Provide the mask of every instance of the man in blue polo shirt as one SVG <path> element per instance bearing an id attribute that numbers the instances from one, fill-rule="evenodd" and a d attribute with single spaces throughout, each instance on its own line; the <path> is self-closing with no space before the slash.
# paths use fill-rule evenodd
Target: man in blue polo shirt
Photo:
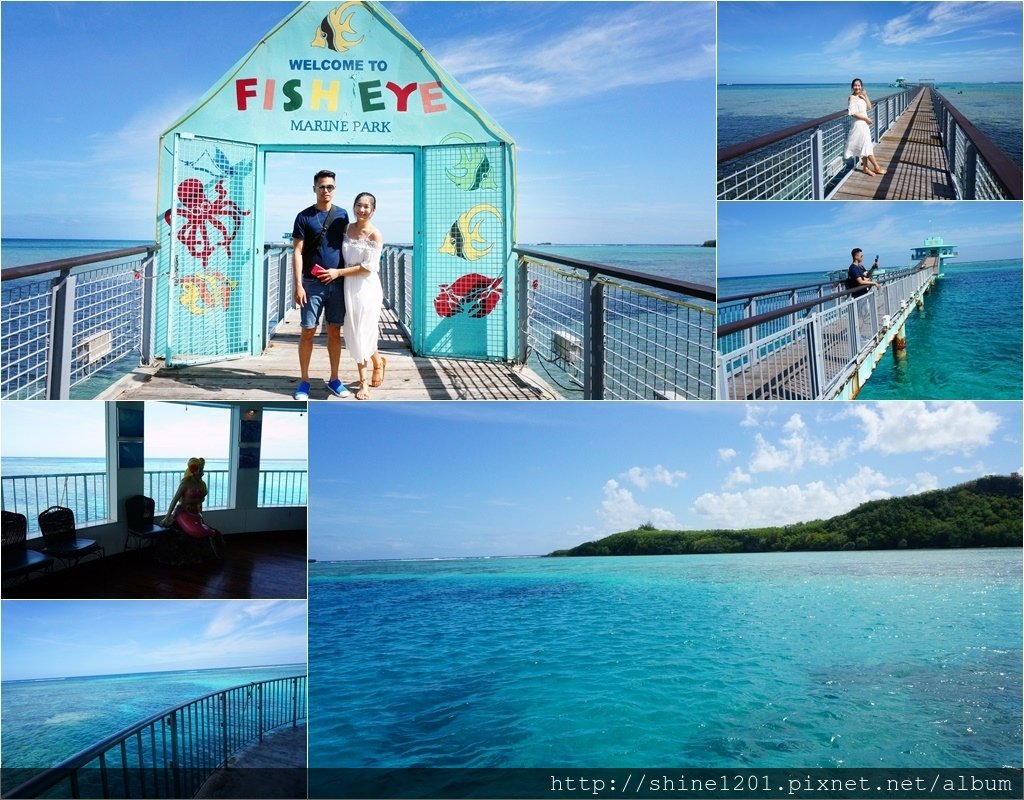
<path id="1" fill-rule="evenodd" d="M 301 375 L 300 382 L 293 395 L 296 400 L 308 400 L 310 391 L 309 370 L 316 330 L 322 315 L 326 325 L 328 354 L 331 373 L 327 386 L 330 392 L 341 398 L 350 394 L 339 378 L 341 351 L 341 332 L 345 314 L 343 278 L 333 279 L 327 271 L 343 267 L 342 249 L 343 237 L 349 221 L 346 211 L 332 203 L 336 185 L 334 172 L 322 170 L 314 175 L 315 204 L 298 213 L 293 227 L 295 302 L 301 309 L 301 327 L 298 351 Z"/>

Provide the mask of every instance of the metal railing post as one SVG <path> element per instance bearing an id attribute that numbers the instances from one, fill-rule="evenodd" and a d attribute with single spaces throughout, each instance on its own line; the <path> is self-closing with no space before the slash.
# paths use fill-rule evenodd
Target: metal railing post
<path id="1" fill-rule="evenodd" d="M 47 388 L 47 398 L 53 400 L 70 399 L 70 390 L 75 297 L 77 278 L 67 270 L 63 270 L 55 280 L 51 292 L 51 306 L 50 349 L 48 361 Z"/>
<path id="2" fill-rule="evenodd" d="M 264 734 L 264 699 L 263 684 L 257 684 L 257 707 L 258 721 L 259 741 L 263 742 Z"/>
<path id="3" fill-rule="evenodd" d="M 963 194 L 962 199 L 977 199 L 977 178 L 978 152 L 977 148 L 972 141 L 968 138 L 965 152 L 963 168 L 962 184 Z"/>
<path id="4" fill-rule="evenodd" d="M 226 764 L 229 756 L 228 731 L 229 731 L 228 722 L 228 711 L 227 692 L 223 692 L 220 697 L 221 705 L 222 748 L 222 763 Z"/>
<path id="5" fill-rule="evenodd" d="M 157 260 L 154 253 L 144 260 L 140 272 L 143 283 L 142 298 L 141 353 L 141 362 L 145 365 L 152 364 L 155 357 L 154 345 L 156 318 L 156 290 Z"/>
<path id="6" fill-rule="evenodd" d="M 179 759 L 177 735 L 176 712 L 172 710 L 166 719 L 171 730 L 171 764 L 173 784 L 175 797 L 181 797 L 181 783 L 178 759 Z"/>
<path id="7" fill-rule="evenodd" d="M 812 180 L 812 199 L 819 200 L 824 198 L 825 191 L 824 186 L 825 182 L 824 171 L 823 138 L 822 128 L 820 126 L 815 128 L 811 138 L 811 158 Z"/>
<path id="8" fill-rule="evenodd" d="M 517 334 L 518 338 L 517 347 L 517 356 L 519 364 L 525 364 L 528 357 L 529 311 L 528 304 L 529 296 L 528 263 L 525 257 L 518 257 L 517 262 Z"/>
<path id="9" fill-rule="evenodd" d="M 398 282 L 398 300 L 399 318 L 403 321 L 408 319 L 407 310 L 406 283 L 405 279 L 407 267 L 407 254 L 403 252 L 398 255 L 399 261 L 399 271 L 400 278 Z"/>
<path id="10" fill-rule="evenodd" d="M 604 369 L 604 288 L 602 282 L 593 280 L 592 275 L 588 275 L 584 288 L 583 323 L 583 347 L 584 399 L 604 399 L 603 373 Z"/>
<path id="11" fill-rule="evenodd" d="M 823 392 L 825 383 L 824 366 L 824 345 L 822 325 L 818 324 L 821 318 L 821 313 L 811 315 L 808 321 L 808 328 L 806 336 L 808 344 L 808 355 L 810 359 L 809 372 L 811 381 L 810 394 L 811 399 L 819 399 Z"/>
<path id="12" fill-rule="evenodd" d="M 298 678 L 292 678 L 292 726 L 293 728 L 297 727 L 298 715 Z"/>

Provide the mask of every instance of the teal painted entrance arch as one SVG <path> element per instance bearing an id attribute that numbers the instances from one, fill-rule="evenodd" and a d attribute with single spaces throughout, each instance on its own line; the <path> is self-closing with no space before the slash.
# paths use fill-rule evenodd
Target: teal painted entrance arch
<path id="1" fill-rule="evenodd" d="M 157 228 L 159 275 L 157 286 L 156 351 L 172 365 L 255 354 L 261 346 L 266 299 L 262 258 L 265 163 L 268 153 L 351 153 L 412 154 L 414 175 L 414 267 L 412 345 L 416 354 L 509 360 L 517 354 L 514 268 L 515 216 L 514 142 L 382 6 L 372 2 L 303 2 L 161 136 Z"/>

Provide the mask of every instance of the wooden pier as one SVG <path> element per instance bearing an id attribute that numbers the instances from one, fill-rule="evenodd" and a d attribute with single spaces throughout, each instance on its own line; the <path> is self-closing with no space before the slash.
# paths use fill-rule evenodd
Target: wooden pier
<path id="1" fill-rule="evenodd" d="M 914 200 L 955 199 L 955 191 L 945 150 L 942 146 L 939 129 L 935 118 L 930 88 L 925 87 L 896 123 L 876 144 L 874 150 L 876 160 L 887 173 L 881 176 L 869 176 L 860 171 L 860 163 L 832 196 L 832 200 Z"/>
<path id="2" fill-rule="evenodd" d="M 940 264 L 938 257 L 928 257 L 918 263 L 917 269 L 927 271 L 933 276 L 922 285 L 913 298 L 890 316 L 877 332 L 858 329 L 856 346 L 851 346 L 851 329 L 845 320 L 838 319 L 823 325 L 820 339 L 821 349 L 815 356 L 819 363 L 815 363 L 809 355 L 817 350 L 805 333 L 795 333 L 785 342 L 774 348 L 766 348 L 764 356 L 727 375 L 722 399 L 769 400 L 854 399 L 895 339 L 901 336 L 907 319 L 916 307 L 923 307 L 923 297 L 933 286 Z M 819 397 L 815 394 L 816 376 L 820 374 L 841 374 L 842 378 L 827 394 Z M 883 294 L 875 290 L 870 296 L 876 316 L 880 319 L 886 318 Z M 856 353 L 851 362 L 847 356 L 852 352 Z"/>
<path id="3" fill-rule="evenodd" d="M 300 328 L 297 309 L 288 313 L 263 355 L 182 368 L 140 367 L 102 394 L 100 400 L 190 400 L 197 401 L 240 400 L 290 400 L 299 380 L 297 352 Z M 381 319 L 379 351 L 388 361 L 384 386 L 370 389 L 371 400 L 427 400 L 450 399 L 489 400 L 528 400 L 557 399 L 557 395 L 531 369 L 503 362 L 466 360 L 449 358 L 425 358 L 414 356 L 393 312 L 386 309 Z M 330 372 L 323 330 L 316 337 L 310 371 L 312 388 L 309 399 L 352 403 L 358 384 L 356 367 L 347 349 L 342 352 L 341 379 L 353 394 L 347 398 L 337 398 L 325 387 Z"/>

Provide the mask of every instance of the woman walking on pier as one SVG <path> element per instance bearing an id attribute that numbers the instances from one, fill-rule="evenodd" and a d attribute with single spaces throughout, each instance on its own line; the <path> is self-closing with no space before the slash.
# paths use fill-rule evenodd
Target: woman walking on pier
<path id="1" fill-rule="evenodd" d="M 848 115 L 855 118 L 849 133 L 844 158 L 861 158 L 861 170 L 868 175 L 884 175 L 887 171 L 880 168 L 874 156 L 870 128 L 871 119 L 868 115 L 871 109 L 871 102 L 863 86 L 861 79 L 854 79 L 851 84 L 851 94 L 848 101 Z"/>

